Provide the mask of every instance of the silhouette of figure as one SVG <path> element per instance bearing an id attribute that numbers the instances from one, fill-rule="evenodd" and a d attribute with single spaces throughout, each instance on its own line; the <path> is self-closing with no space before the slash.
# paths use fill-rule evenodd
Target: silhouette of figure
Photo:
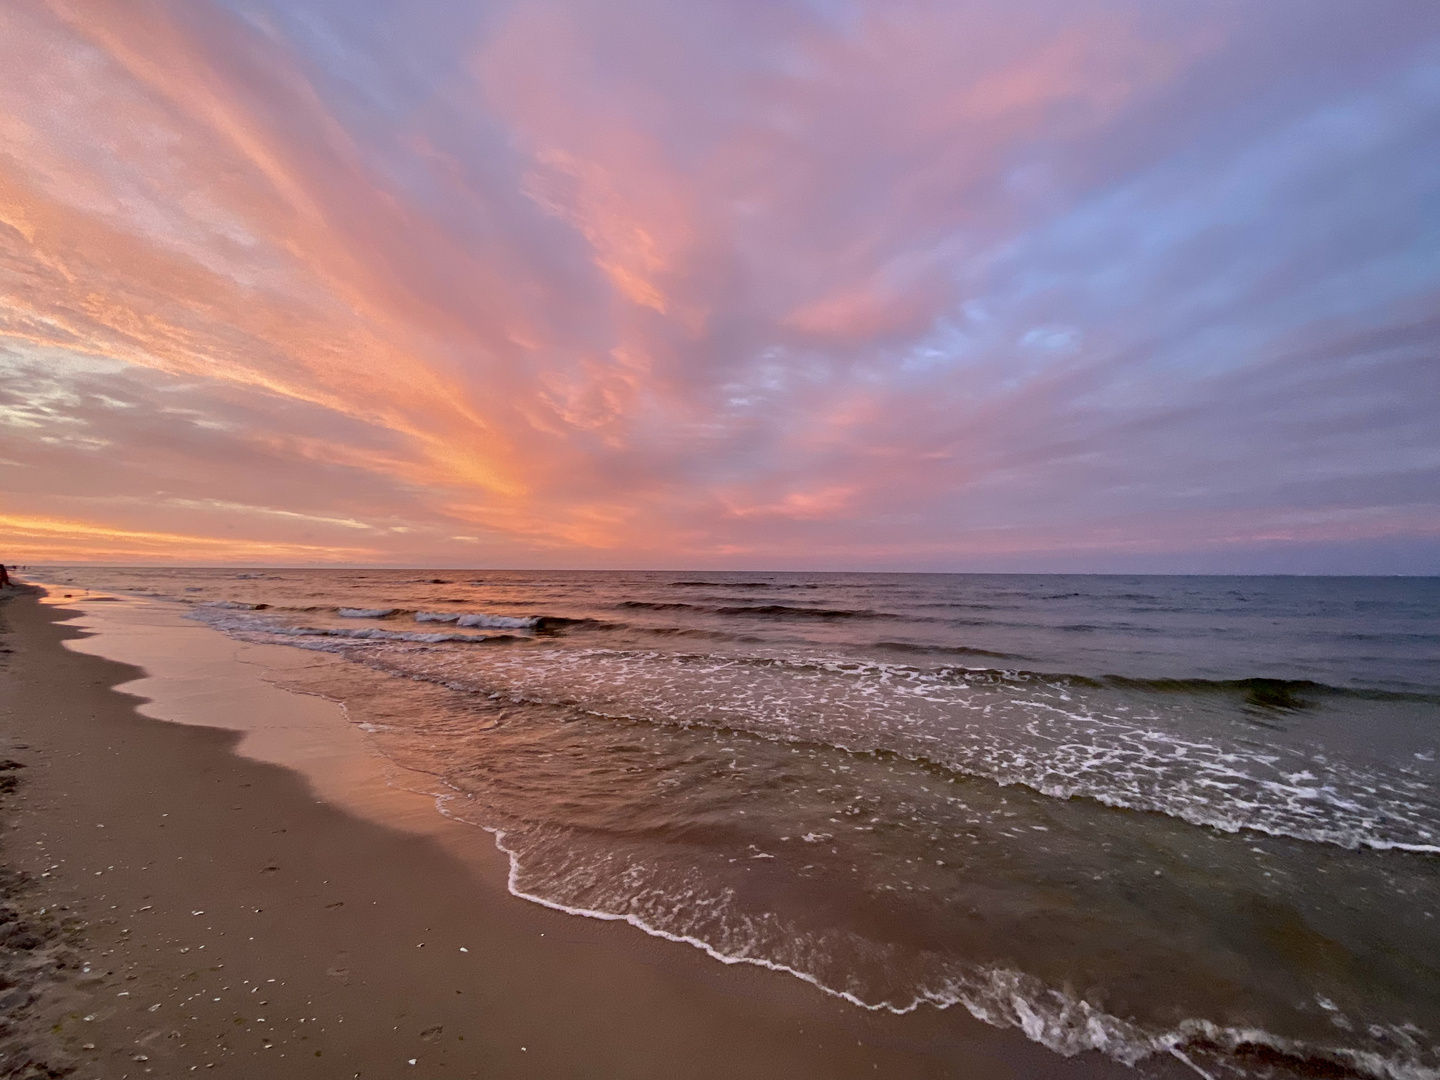
<path id="1" fill-rule="evenodd" d="M 13 583 L 3 563 L 0 563 L 0 588 L 12 587 Z"/>

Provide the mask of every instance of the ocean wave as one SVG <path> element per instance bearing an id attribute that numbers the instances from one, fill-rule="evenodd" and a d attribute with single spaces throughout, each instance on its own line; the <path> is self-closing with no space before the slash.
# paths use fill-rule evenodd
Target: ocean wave
<path id="1" fill-rule="evenodd" d="M 448 643 L 469 644 L 484 643 L 489 644 L 524 640 L 508 634 L 491 635 L 450 632 L 413 632 L 367 627 L 316 627 L 275 624 L 238 626 L 212 622 L 218 629 L 249 634 L 272 635 L 283 638 L 311 638 L 347 641 L 398 642 L 429 644 Z"/>
<path id="2" fill-rule="evenodd" d="M 1260 746 L 1165 728 L 1163 709 L 1150 716 L 1116 703 L 1107 711 L 1077 695 L 1077 687 L 1105 689 L 1100 681 L 1041 673 L 952 666 L 937 670 L 839 659 L 791 659 L 587 649 L 487 661 L 478 682 L 463 668 L 438 669 L 398 655 L 384 659 L 395 671 L 450 686 L 507 693 L 513 701 L 564 706 L 611 720 L 740 731 L 776 742 L 827 746 L 849 754 L 888 755 L 951 774 L 1025 788 L 1052 799 L 1086 799 L 1119 810 L 1156 813 L 1224 833 L 1252 832 L 1345 848 L 1440 854 L 1440 806 L 1428 781 L 1420 773 L 1328 759 L 1302 747 Z"/>
<path id="3" fill-rule="evenodd" d="M 898 618 L 888 613 L 866 610 L 808 607 L 776 604 L 754 605 L 705 605 L 680 602 L 661 602 L 630 600 L 617 603 L 616 607 L 623 609 L 657 611 L 692 611 L 729 616 L 754 617 L 765 617 L 781 619 L 815 619 L 826 620 Z"/>
<path id="4" fill-rule="evenodd" d="M 880 664 L 823 658 L 801 660 L 771 657 L 743 657 L 726 659 L 766 668 L 784 667 L 802 671 L 831 671 L 854 675 L 872 674 L 889 680 L 898 675 L 908 680 L 924 680 L 970 685 L 1014 685 L 1040 683 L 1071 690 L 1116 690 L 1163 695 L 1228 696 L 1241 699 L 1245 705 L 1276 710 L 1303 709 L 1326 697 L 1405 703 L 1440 704 L 1440 694 L 1365 687 L 1343 687 L 1314 681 L 1254 676 L 1232 679 L 1176 678 L 1166 677 L 1144 678 L 1116 675 L 1091 676 L 1068 672 L 1033 669 L 947 665 L 936 667 Z M 995 659 L 1025 659 L 1019 656 L 963 646 L 933 646 L 881 640 L 876 647 L 930 655 L 971 655 Z"/>
<path id="5" fill-rule="evenodd" d="M 717 615 L 759 618 L 836 620 L 855 619 L 882 619 L 899 617 L 888 613 L 866 610 L 810 607 L 776 604 L 752 605 L 707 605 L 679 602 L 660 602 L 629 600 L 618 602 L 615 606 L 622 609 L 656 611 L 692 611 Z"/>
<path id="6" fill-rule="evenodd" d="M 790 975 L 866 1011 L 905 1015 L 928 1005 L 942 1010 L 958 1006 L 990 1027 L 1018 1030 L 1029 1039 L 1066 1058 L 1093 1051 L 1132 1067 L 1155 1057 L 1172 1057 L 1206 1079 L 1253 1076 L 1257 1066 L 1274 1079 L 1324 1076 L 1333 1080 L 1440 1080 L 1433 1052 L 1403 1028 L 1371 1026 L 1366 1035 L 1386 1049 L 1322 1044 L 1285 1037 L 1258 1027 L 1231 1026 L 1191 1017 L 1164 1028 L 1113 1015 L 1066 987 L 1061 989 L 1014 968 L 952 962 L 901 998 L 875 997 L 852 983 L 821 975 L 820 953 L 864 950 L 858 940 L 839 945 L 786 931 L 777 916 L 723 918 L 734 897 L 728 890 L 688 889 L 685 903 L 677 903 L 671 890 L 643 887 L 643 871 L 622 876 L 627 886 L 611 903 L 572 896 L 575 881 L 595 882 L 594 869 L 577 868 L 566 859 L 566 873 L 542 881 L 527 867 L 528 835 L 476 822 L 451 809 L 451 799 L 441 796 L 436 805 L 446 816 L 485 828 L 509 860 L 508 890 L 516 897 L 574 916 L 626 923 L 653 937 L 693 946 L 725 965 L 747 964 Z"/>
<path id="7" fill-rule="evenodd" d="M 860 609 L 814 608 L 775 604 L 762 605 L 720 606 L 713 609 L 717 614 L 757 617 L 832 619 L 882 619 L 900 617 L 889 613 Z"/>
<path id="8" fill-rule="evenodd" d="M 766 640 L 756 636 L 706 628 L 661 626 L 645 626 L 629 627 L 647 634 L 667 638 L 689 638 L 737 643 L 760 644 Z M 622 629 L 624 625 L 616 625 L 611 628 Z"/>
<path id="9" fill-rule="evenodd" d="M 894 651 L 941 656 L 975 656 L 993 659 L 1026 659 L 1019 655 L 966 646 L 932 645 L 892 641 L 878 641 L 876 647 Z"/>
<path id="10" fill-rule="evenodd" d="M 453 624 L 463 627 L 501 629 L 530 629 L 535 627 L 541 622 L 541 617 L 517 617 L 496 615 L 484 613 L 434 612 L 418 612 L 413 616 L 416 622 L 432 622 Z"/>
<path id="11" fill-rule="evenodd" d="M 493 643 L 499 641 L 519 640 L 509 635 L 489 635 L 437 632 L 412 632 L 384 630 L 376 628 L 284 628 L 275 632 L 305 636 L 319 636 L 357 640 L 411 642 L 432 644 L 437 643 Z"/>
<path id="12" fill-rule="evenodd" d="M 473 613 L 460 616 L 457 622 L 457 626 L 480 628 L 505 629 L 528 629 L 537 626 L 541 621 L 539 617 L 515 617 L 494 615 L 482 613 Z"/>
<path id="13" fill-rule="evenodd" d="M 723 581 L 719 582 L 691 580 L 677 581 L 668 583 L 670 587 L 700 587 L 722 589 L 727 588 L 774 588 L 797 587 L 790 585 L 778 585 L 773 583 L 752 581 Z"/>
<path id="14" fill-rule="evenodd" d="M 359 608 L 342 607 L 335 609 L 337 615 L 344 618 L 384 619 L 399 614 L 401 609 L 395 608 Z"/>
<path id="15" fill-rule="evenodd" d="M 1339 697 L 1366 700 L 1440 704 L 1440 694 L 1364 687 L 1341 687 L 1310 680 L 1281 679 L 1257 676 L 1237 679 L 1154 678 L 1143 679 L 1111 675 L 1094 681 L 1102 685 L 1166 694 L 1242 694 L 1247 704 L 1267 708 L 1293 709 L 1306 707 L 1312 703 L 1307 698 Z M 1076 680 L 1080 676 L 1066 676 Z"/>
<path id="16" fill-rule="evenodd" d="M 812 582 L 790 582 L 776 581 L 772 582 L 754 581 L 716 581 L 684 580 L 668 582 L 668 587 L 687 588 L 708 588 L 720 590 L 741 588 L 750 589 L 791 590 L 814 590 L 822 587 Z"/>
<path id="17" fill-rule="evenodd" d="M 482 665 L 441 652 L 370 654 L 372 664 L 426 680 L 506 693 L 518 700 L 564 705 L 614 719 L 735 729 L 776 741 L 821 743 L 849 753 L 886 754 L 1059 799 L 1085 798 L 1119 810 L 1153 812 L 1225 833 L 1249 831 L 1344 847 L 1440 854 L 1440 807 L 1425 777 L 1411 769 L 1343 761 L 1297 746 L 1256 746 L 1214 730 L 1175 728 L 1167 699 L 1229 696 L 1236 706 L 1258 712 L 1297 709 L 1330 696 L 1431 701 L 1423 697 L 1288 680 L 1135 679 L 952 664 L 934 667 L 822 657 L 805 658 L 568 646 L 509 656 L 487 652 Z M 474 644 L 495 640 L 480 634 L 409 634 L 386 628 L 283 628 L 258 615 L 233 612 L 234 629 L 297 639 L 383 643 Z M 534 633 L 577 624 L 536 616 Z"/>

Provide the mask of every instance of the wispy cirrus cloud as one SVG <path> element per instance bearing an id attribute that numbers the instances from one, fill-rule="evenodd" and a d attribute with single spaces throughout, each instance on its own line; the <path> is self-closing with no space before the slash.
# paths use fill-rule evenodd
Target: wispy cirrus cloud
<path id="1" fill-rule="evenodd" d="M 0 11 L 0 510 L 0 543 L 20 558 L 561 564 L 1433 569 L 1440 548 L 1434 404 L 1440 265 L 1440 12 L 1418 1 L 1271 9 L 1219 0 L 1182 6 L 1112 0 L 814 5 L 513 0 L 468 12 L 447 4 L 54 1 Z"/>

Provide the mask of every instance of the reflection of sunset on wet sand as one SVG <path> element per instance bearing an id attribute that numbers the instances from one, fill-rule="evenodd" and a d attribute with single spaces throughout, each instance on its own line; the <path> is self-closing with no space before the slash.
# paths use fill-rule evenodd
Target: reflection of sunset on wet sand
<path id="1" fill-rule="evenodd" d="M 125 4 L 94 0 L 0 11 L 0 537 L 10 560 L 296 563 L 1412 570 L 1431 564 L 1437 538 L 1430 410 L 1440 197 L 1437 14 L 1432 4 L 1162 7 L 1123 0 L 934 5 L 373 4 Z"/>

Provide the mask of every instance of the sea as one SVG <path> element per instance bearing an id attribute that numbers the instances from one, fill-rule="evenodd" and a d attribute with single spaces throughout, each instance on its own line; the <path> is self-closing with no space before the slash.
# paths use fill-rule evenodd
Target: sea
<path id="1" fill-rule="evenodd" d="M 513 894 L 581 917 L 620 920 L 716 958 L 778 969 L 865 1010 L 957 1009 L 1069 1056 L 1093 1050 L 1144 1072 L 1179 1060 L 1200 1076 L 1440 1078 L 1440 578 L 1217 577 L 782 573 L 50 568 L 45 580 L 172 603 L 222 634 L 341 656 L 292 688 L 340 700 L 378 754 L 435 780 L 441 813 L 488 831 L 509 858 Z"/>

